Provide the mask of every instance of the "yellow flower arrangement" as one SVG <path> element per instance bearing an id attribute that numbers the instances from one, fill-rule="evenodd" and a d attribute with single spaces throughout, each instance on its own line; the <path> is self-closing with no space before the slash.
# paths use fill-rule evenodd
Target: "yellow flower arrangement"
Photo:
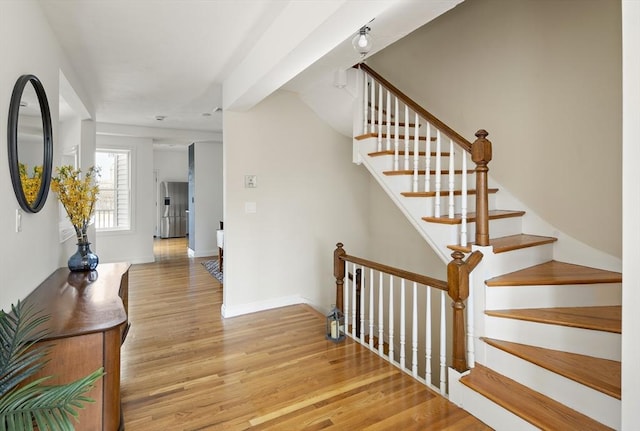
<path id="1" fill-rule="evenodd" d="M 66 212 L 75 230 L 77 239 L 79 244 L 88 243 L 87 234 L 87 229 L 95 208 L 95 204 L 99 190 L 96 180 L 99 175 L 98 169 L 92 166 L 83 176 L 80 169 L 75 169 L 69 165 L 56 168 L 57 175 L 51 179 L 51 189 L 56 193 Z"/>
<path id="2" fill-rule="evenodd" d="M 41 165 L 33 167 L 33 176 L 30 176 L 28 170 L 27 165 L 19 162 L 19 171 L 22 188 L 28 205 L 32 205 L 35 201 L 38 195 L 40 189 L 42 177 L 43 168 Z"/>

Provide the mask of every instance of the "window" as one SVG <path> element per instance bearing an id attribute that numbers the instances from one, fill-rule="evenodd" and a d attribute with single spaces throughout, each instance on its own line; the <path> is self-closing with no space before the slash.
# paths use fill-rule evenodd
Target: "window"
<path id="1" fill-rule="evenodd" d="M 98 182 L 100 190 L 96 204 L 95 221 L 97 230 L 130 230 L 131 222 L 130 158 L 130 150 L 97 149 L 96 154 L 96 165 L 100 170 L 100 176 Z"/>

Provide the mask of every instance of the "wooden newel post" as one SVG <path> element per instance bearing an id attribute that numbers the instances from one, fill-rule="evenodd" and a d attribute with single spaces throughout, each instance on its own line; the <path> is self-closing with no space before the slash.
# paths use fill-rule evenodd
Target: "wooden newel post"
<path id="1" fill-rule="evenodd" d="M 471 152 L 472 161 L 476 164 L 476 228 L 475 243 L 480 246 L 489 246 L 489 228 L 488 205 L 488 164 L 492 158 L 492 143 L 487 139 L 488 133 L 485 129 L 479 129 L 475 135 L 478 138 L 472 143 Z"/>
<path id="2" fill-rule="evenodd" d="M 475 251 L 470 255 L 467 261 L 463 261 L 464 253 L 456 251 L 451 254 L 453 259 L 447 266 L 447 271 L 448 293 L 452 300 L 453 316 L 453 361 L 452 366 L 456 371 L 461 372 L 468 370 L 466 355 L 466 343 L 464 311 L 465 307 L 464 301 L 469 297 L 469 275 L 481 260 L 483 256 L 481 252 Z"/>
<path id="3" fill-rule="evenodd" d="M 343 307 L 343 289 L 345 273 L 345 261 L 339 258 L 342 256 L 347 255 L 345 251 L 342 243 L 337 243 L 336 246 L 337 247 L 334 251 L 334 276 L 336 279 L 336 308 L 342 312 L 344 312 Z"/>

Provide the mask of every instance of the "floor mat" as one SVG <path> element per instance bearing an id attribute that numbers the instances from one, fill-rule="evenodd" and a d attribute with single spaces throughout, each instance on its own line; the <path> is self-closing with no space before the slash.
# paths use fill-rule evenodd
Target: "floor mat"
<path id="1" fill-rule="evenodd" d="M 217 259 L 213 259 L 215 260 L 210 260 L 202 262 L 202 263 L 210 274 L 215 278 L 221 283 L 223 283 L 223 274 L 219 269 L 219 264 Z"/>

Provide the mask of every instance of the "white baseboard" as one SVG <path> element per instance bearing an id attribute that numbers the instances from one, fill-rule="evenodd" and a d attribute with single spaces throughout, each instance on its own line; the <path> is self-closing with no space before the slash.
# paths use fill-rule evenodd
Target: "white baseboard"
<path id="1" fill-rule="evenodd" d="M 218 249 L 213 250 L 209 250 L 199 251 L 197 252 L 190 248 L 187 249 L 188 255 L 190 257 L 196 257 L 194 258 L 203 257 L 214 257 L 218 256 Z"/>
<path id="2" fill-rule="evenodd" d="M 229 305 L 223 303 L 221 307 L 221 313 L 224 318 L 228 318 L 261 311 L 278 308 L 291 305 L 302 304 L 310 304 L 310 302 L 305 298 L 297 296 L 277 298 L 267 300 L 229 306 Z"/>

